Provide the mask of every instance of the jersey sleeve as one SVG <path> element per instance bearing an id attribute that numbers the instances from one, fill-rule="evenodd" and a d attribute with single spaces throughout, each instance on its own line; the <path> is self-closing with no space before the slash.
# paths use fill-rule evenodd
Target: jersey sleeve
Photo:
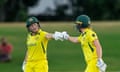
<path id="1" fill-rule="evenodd" d="M 48 41 L 50 39 L 46 38 L 46 35 L 49 33 L 45 31 L 42 31 L 42 36 L 44 40 L 44 41 Z"/>
<path id="2" fill-rule="evenodd" d="M 44 31 L 43 30 L 42 34 L 46 39 L 46 34 L 47 34 L 49 33 Z"/>

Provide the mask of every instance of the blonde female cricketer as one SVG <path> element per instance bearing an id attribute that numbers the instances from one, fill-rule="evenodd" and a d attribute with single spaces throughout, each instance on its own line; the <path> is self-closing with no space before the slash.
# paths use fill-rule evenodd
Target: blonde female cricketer
<path id="1" fill-rule="evenodd" d="M 80 32 L 80 36 L 76 37 L 69 36 L 67 33 L 68 32 L 63 32 L 63 35 L 64 39 L 68 40 L 74 43 L 81 43 L 81 45 L 84 55 L 87 66 L 85 70 L 85 72 L 105 72 L 107 66 L 102 59 L 102 48 L 98 38 L 95 32 L 90 28 L 90 23 L 91 25 L 90 20 L 90 18 L 86 15 L 81 15 L 79 16 L 78 16 L 75 23 L 76 23 L 76 27 L 79 31 Z"/>
<path id="2" fill-rule="evenodd" d="M 24 72 L 48 72 L 48 63 L 46 53 L 47 55 L 47 46 L 49 39 L 61 40 L 61 33 L 59 32 L 55 32 L 54 34 L 43 31 L 40 26 L 38 19 L 35 17 L 32 17 L 28 18 L 28 19 L 26 23 L 26 26 L 28 30 L 27 43 L 27 51 L 24 62 L 23 61 L 23 65 L 22 68 Z"/>

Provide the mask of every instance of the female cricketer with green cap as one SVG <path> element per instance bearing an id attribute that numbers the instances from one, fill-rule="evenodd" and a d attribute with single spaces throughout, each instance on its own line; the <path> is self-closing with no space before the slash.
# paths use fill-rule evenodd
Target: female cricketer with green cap
<path id="1" fill-rule="evenodd" d="M 102 48 L 99 41 L 97 36 L 95 32 L 90 28 L 90 18 L 86 15 L 81 15 L 79 16 L 78 16 L 75 23 L 76 23 L 76 27 L 79 31 L 81 33 L 80 36 L 76 37 L 72 37 L 70 36 L 65 32 L 62 33 L 64 38 L 65 39 L 70 41 L 74 43 L 81 43 L 81 45 L 84 55 L 87 66 L 85 70 L 85 72 L 105 72 L 107 66 L 102 59 Z"/>
<path id="2" fill-rule="evenodd" d="M 28 30 L 27 43 L 26 42 L 27 46 L 27 51 L 25 59 L 22 67 L 24 72 L 48 72 L 48 65 L 46 53 L 47 54 L 46 52 L 47 50 L 47 46 L 49 39 L 62 40 L 62 39 L 61 35 L 62 36 L 60 32 L 55 32 L 54 34 L 46 32 L 42 30 L 41 29 L 38 19 L 35 17 L 32 17 L 28 18 L 28 19 L 26 23 L 26 26 Z"/>

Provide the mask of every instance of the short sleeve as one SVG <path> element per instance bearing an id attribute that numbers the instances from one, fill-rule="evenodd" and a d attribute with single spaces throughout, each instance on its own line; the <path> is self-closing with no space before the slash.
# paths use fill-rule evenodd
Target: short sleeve
<path id="1" fill-rule="evenodd" d="M 89 35 L 89 39 L 91 42 L 97 39 L 98 39 L 97 34 L 95 32 L 91 32 Z"/>
<path id="2" fill-rule="evenodd" d="M 48 34 L 48 32 L 42 31 L 42 36 L 45 40 L 49 40 L 46 38 L 46 34 Z"/>
<path id="3" fill-rule="evenodd" d="M 43 31 L 43 36 L 46 36 L 47 32 Z"/>

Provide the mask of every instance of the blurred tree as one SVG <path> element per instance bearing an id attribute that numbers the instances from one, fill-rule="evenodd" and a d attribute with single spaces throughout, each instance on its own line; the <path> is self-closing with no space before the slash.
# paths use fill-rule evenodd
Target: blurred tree
<path id="1" fill-rule="evenodd" d="M 20 9 L 20 3 L 19 5 L 20 1 L 21 0 L 8 0 L 4 5 L 5 19 L 5 21 L 14 21 L 16 18 L 16 16 Z"/>
<path id="2" fill-rule="evenodd" d="M 74 16 L 76 16 L 82 14 L 86 14 L 90 16 L 93 20 L 109 20 L 120 19 L 120 0 L 70 0 L 73 7 Z"/>
<path id="3" fill-rule="evenodd" d="M 4 4 L 5 4 L 7 0 L 0 0 L 0 21 L 3 21 L 5 19 L 4 14 L 4 10 L 3 12 L 4 8 Z"/>
<path id="4" fill-rule="evenodd" d="M 22 1 L 25 6 L 26 7 L 33 6 L 40 0 L 22 0 Z"/>
<path id="5" fill-rule="evenodd" d="M 120 0 L 69 0 L 71 5 L 71 8 L 73 12 L 72 14 L 73 14 L 71 18 L 71 20 L 77 16 L 81 14 L 86 14 L 90 16 L 93 20 L 111 20 L 120 19 Z M 26 18 L 27 17 L 27 13 L 28 7 L 34 6 L 39 0 L 0 0 L 0 21 L 24 21 Z M 57 6 L 56 4 L 57 9 L 55 10 L 57 18 L 61 19 L 65 19 L 63 18 L 67 17 L 66 10 L 69 8 L 65 5 Z M 69 15 L 68 17 L 70 18 Z M 50 16 L 49 18 L 51 19 Z"/>
<path id="6" fill-rule="evenodd" d="M 26 19 L 27 15 L 27 8 L 30 6 L 32 6 L 36 4 L 38 0 L 0 0 L 0 21 L 22 21 Z"/>
<path id="7" fill-rule="evenodd" d="M 63 5 L 61 6 L 57 6 L 56 13 L 57 16 L 65 16 L 65 10 L 69 9 L 68 8 L 68 6 L 67 5 Z"/>
<path id="8" fill-rule="evenodd" d="M 72 15 L 75 17 L 81 14 L 83 14 L 85 9 L 84 8 L 84 7 L 86 0 L 70 0 L 70 1 L 72 5 L 72 9 L 74 14 Z"/>
<path id="9" fill-rule="evenodd" d="M 103 6 L 104 0 L 96 0 L 98 1 L 94 0 L 87 0 L 87 1 L 84 7 L 85 7 L 85 13 L 89 15 L 93 20 L 100 20 L 102 17 L 103 11 L 104 13 L 104 7 L 103 9 L 104 4 Z"/>
<path id="10" fill-rule="evenodd" d="M 115 17 L 118 21 L 120 18 L 120 0 L 116 0 L 116 3 L 114 3 L 114 7 L 115 5 L 114 10 Z M 113 16 L 113 13 L 112 14 Z"/>

